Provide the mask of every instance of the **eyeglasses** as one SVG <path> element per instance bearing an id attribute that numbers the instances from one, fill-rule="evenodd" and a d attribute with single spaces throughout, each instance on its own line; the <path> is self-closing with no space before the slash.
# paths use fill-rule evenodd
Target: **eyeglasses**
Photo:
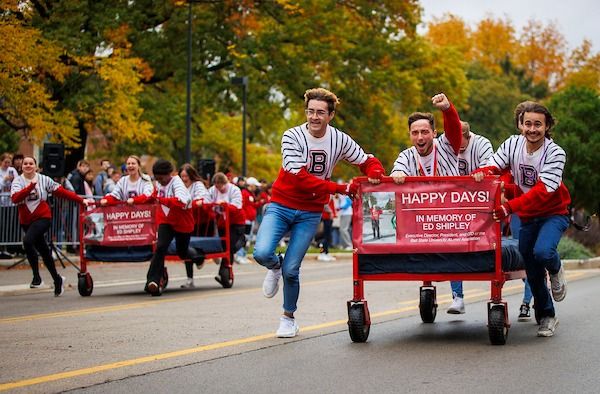
<path id="1" fill-rule="evenodd" d="M 325 118 L 329 113 L 328 111 L 320 110 L 309 109 L 305 109 L 305 114 L 309 117 L 311 117 L 315 115 L 319 118 Z"/>

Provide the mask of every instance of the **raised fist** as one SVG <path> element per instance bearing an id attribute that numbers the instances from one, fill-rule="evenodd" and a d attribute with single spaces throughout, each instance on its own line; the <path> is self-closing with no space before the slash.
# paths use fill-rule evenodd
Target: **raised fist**
<path id="1" fill-rule="evenodd" d="M 437 108 L 443 111 L 447 110 L 450 106 L 450 102 L 444 93 L 440 93 L 432 97 L 432 104 Z"/>

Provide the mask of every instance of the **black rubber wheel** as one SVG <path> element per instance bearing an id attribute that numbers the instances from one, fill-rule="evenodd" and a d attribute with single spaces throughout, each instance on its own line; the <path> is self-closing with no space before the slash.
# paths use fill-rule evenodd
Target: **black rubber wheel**
<path id="1" fill-rule="evenodd" d="M 364 308 L 364 306 L 360 304 L 355 304 L 350 307 L 348 314 L 348 321 L 349 333 L 350 337 L 353 342 L 363 343 L 367 341 L 369 335 L 370 329 L 370 325 L 366 324 L 366 318 Z"/>
<path id="2" fill-rule="evenodd" d="M 495 305 L 489 310 L 488 323 L 488 328 L 490 341 L 492 345 L 505 345 L 508 334 L 508 328 L 505 323 L 505 313 L 503 305 Z"/>
<path id="3" fill-rule="evenodd" d="M 219 270 L 219 275 L 215 276 L 215 280 L 221 284 L 223 288 L 231 288 L 233 285 L 234 281 L 232 277 L 231 276 L 230 270 L 229 268 L 221 267 Z"/>
<path id="4" fill-rule="evenodd" d="M 88 271 L 85 273 L 79 273 L 78 276 L 78 290 L 80 295 L 86 297 L 91 295 L 93 291 L 93 281 L 91 276 Z"/>
<path id="5" fill-rule="evenodd" d="M 420 298 L 419 309 L 421 318 L 424 323 L 434 323 L 437 313 L 437 306 L 435 302 L 435 291 L 432 289 L 422 289 L 420 292 Z"/>

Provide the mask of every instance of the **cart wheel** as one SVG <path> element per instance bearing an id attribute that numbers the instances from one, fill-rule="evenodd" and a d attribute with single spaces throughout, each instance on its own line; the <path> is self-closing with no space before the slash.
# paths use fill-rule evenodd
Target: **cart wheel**
<path id="1" fill-rule="evenodd" d="M 506 339 L 508 335 L 508 328 L 505 322 L 505 311 L 503 305 L 495 305 L 489 310 L 488 323 L 488 328 L 490 341 L 492 345 L 503 345 L 506 343 Z"/>
<path id="2" fill-rule="evenodd" d="M 419 305 L 420 315 L 424 323 L 434 323 L 437 313 L 437 305 L 435 302 L 435 291 L 432 289 L 421 289 L 420 294 L 420 301 Z"/>
<path id="3" fill-rule="evenodd" d="M 230 268 L 221 267 L 219 270 L 219 275 L 215 276 L 215 280 L 221 284 L 223 288 L 231 288 L 233 285 L 234 281 L 232 277 L 231 278 L 231 273 Z"/>
<path id="4" fill-rule="evenodd" d="M 369 335 L 370 329 L 370 325 L 365 323 L 365 306 L 362 304 L 355 304 L 350 307 L 348 314 L 349 319 L 348 324 L 350 337 L 353 342 L 357 342 L 362 343 L 367 341 Z"/>
<path id="5" fill-rule="evenodd" d="M 78 290 L 80 295 L 85 297 L 91 295 L 93 291 L 93 281 L 91 276 L 89 272 L 84 272 L 86 273 L 79 273 L 78 276 Z"/>
<path id="6" fill-rule="evenodd" d="M 169 280 L 169 277 L 168 272 L 166 267 L 164 267 L 162 281 L 162 286 L 161 286 L 163 291 L 167 288 Z"/>

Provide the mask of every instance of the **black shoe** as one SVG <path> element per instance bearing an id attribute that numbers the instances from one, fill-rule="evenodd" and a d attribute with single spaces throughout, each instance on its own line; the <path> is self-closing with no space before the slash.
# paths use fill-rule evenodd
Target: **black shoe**
<path id="1" fill-rule="evenodd" d="M 152 281 L 147 284 L 147 288 L 149 293 L 153 296 L 159 296 L 162 294 L 162 290 L 158 284 L 156 282 Z"/>
<path id="2" fill-rule="evenodd" d="M 54 286 L 54 293 L 55 297 L 57 297 L 61 296 L 64 292 L 64 283 L 66 279 L 65 277 L 59 275 L 59 278 L 57 282 L 55 279 Z"/>
<path id="3" fill-rule="evenodd" d="M 1 251 L 0 254 L 0 259 L 12 259 L 14 256 L 11 254 L 5 251 Z"/>
<path id="4" fill-rule="evenodd" d="M 529 321 L 531 318 L 530 310 L 530 306 L 527 304 L 523 303 L 520 307 L 520 313 L 518 317 L 518 321 L 522 321 L 521 322 L 525 321 Z"/>
<path id="5" fill-rule="evenodd" d="M 30 288 L 39 288 L 44 285 L 44 283 L 42 279 L 41 280 L 41 276 L 40 278 L 34 278 L 31 283 L 30 286 Z"/>
<path id="6" fill-rule="evenodd" d="M 196 256 L 191 259 L 192 263 L 196 265 L 197 269 L 201 269 L 203 267 L 205 258 L 203 257 L 205 256 Z"/>

